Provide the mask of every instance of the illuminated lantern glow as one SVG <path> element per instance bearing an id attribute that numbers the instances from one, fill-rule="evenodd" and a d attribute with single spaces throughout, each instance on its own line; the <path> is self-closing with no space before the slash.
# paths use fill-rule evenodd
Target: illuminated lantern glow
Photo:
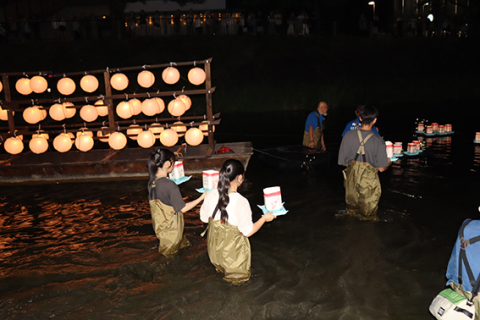
<path id="1" fill-rule="evenodd" d="M 17 91 L 18 92 L 23 95 L 28 95 L 32 93 L 33 91 L 30 86 L 30 79 L 26 78 L 20 78 L 16 83 L 15 87 Z"/>
<path id="2" fill-rule="evenodd" d="M 153 98 L 158 104 L 159 105 L 159 109 L 157 113 L 157 114 L 161 114 L 165 109 L 165 104 L 163 100 L 163 99 L 156 97 L 154 98 Z"/>
<path id="3" fill-rule="evenodd" d="M 200 129 L 196 128 L 189 128 L 185 135 L 185 139 L 188 144 L 192 146 L 197 146 L 203 142 L 204 137 L 203 133 Z"/>
<path id="4" fill-rule="evenodd" d="M 75 139 L 75 135 L 71 132 L 67 132 L 68 136 L 70 137 L 72 141 Z M 72 143 L 73 145 L 73 142 Z"/>
<path id="5" fill-rule="evenodd" d="M 208 121 L 204 120 L 206 121 L 202 121 L 202 123 L 205 123 L 205 125 L 201 125 L 200 124 L 199 129 L 203 132 L 204 136 L 208 136 Z M 215 132 L 215 127 L 213 124 L 212 128 L 212 132 Z"/>
<path id="6" fill-rule="evenodd" d="M 149 88 L 153 85 L 155 81 L 155 77 L 153 73 L 147 70 L 144 70 L 138 74 L 137 79 L 138 84 L 144 88 Z"/>
<path id="7" fill-rule="evenodd" d="M 87 122 L 91 122 L 95 121 L 98 117 L 98 113 L 96 107 L 92 105 L 86 105 L 82 107 L 80 111 L 80 116 L 83 120 Z"/>
<path id="8" fill-rule="evenodd" d="M 18 130 L 13 131 L 15 132 L 15 135 L 13 136 L 15 136 L 21 140 L 23 141 L 23 135 L 19 135 L 17 134 Z M 7 132 L 10 133 L 10 131 Z"/>
<path id="9" fill-rule="evenodd" d="M 3 84 L 0 80 L 0 92 L 2 92 L 3 88 Z"/>
<path id="10" fill-rule="evenodd" d="M 137 135 L 143 131 L 141 127 L 137 124 L 133 124 L 129 126 L 129 129 L 127 129 L 127 134 L 128 138 L 132 139 L 133 140 L 137 140 Z"/>
<path id="11" fill-rule="evenodd" d="M 104 104 L 104 100 L 98 100 L 95 104 L 97 110 L 98 116 L 107 116 L 108 114 L 108 106 L 105 106 Z"/>
<path id="12" fill-rule="evenodd" d="M 121 91 L 127 88 L 129 83 L 128 77 L 125 74 L 121 73 L 117 73 L 113 75 L 110 80 L 110 83 L 113 88 L 118 91 Z"/>
<path id="13" fill-rule="evenodd" d="M 51 106 L 49 110 L 49 114 L 52 119 L 57 121 L 61 121 L 65 120 L 67 113 L 65 106 L 62 104 L 55 104 Z"/>
<path id="14" fill-rule="evenodd" d="M 30 124 L 35 124 L 42 120 L 43 116 L 43 114 L 37 106 L 33 106 L 31 107 L 27 107 L 23 112 L 23 117 L 26 122 Z"/>
<path id="15" fill-rule="evenodd" d="M 41 106 L 37 106 L 39 109 L 41 113 L 42 118 L 41 119 L 41 120 L 45 120 L 48 114 L 48 112 Z"/>
<path id="16" fill-rule="evenodd" d="M 30 79 L 29 85 L 33 92 L 40 94 L 46 91 L 48 87 L 48 83 L 46 79 L 44 77 L 40 76 L 35 76 Z"/>
<path id="17" fill-rule="evenodd" d="M 160 133 L 164 131 L 164 128 L 158 123 L 153 123 L 149 128 L 148 130 L 152 132 L 154 134 L 155 138 L 160 138 Z"/>
<path id="18" fill-rule="evenodd" d="M 32 134 L 32 139 L 38 137 L 42 137 L 48 140 L 49 138 L 49 134 L 42 130 L 38 130 L 37 133 Z"/>
<path id="19" fill-rule="evenodd" d="M 84 75 L 80 81 L 80 87 L 81 87 L 83 91 L 90 93 L 91 93 L 97 90 L 99 85 L 99 81 L 98 80 L 95 76 L 91 75 Z"/>
<path id="20" fill-rule="evenodd" d="M 85 127 L 83 128 L 81 128 L 80 131 L 79 130 L 76 134 L 77 139 L 80 135 L 84 134 L 88 135 L 90 135 L 88 136 L 93 137 L 93 132 L 89 130 Z"/>
<path id="21" fill-rule="evenodd" d="M 135 98 L 132 99 L 127 102 L 130 104 L 131 108 L 131 113 L 134 115 L 139 115 L 142 111 L 142 102 L 139 100 Z"/>
<path id="22" fill-rule="evenodd" d="M 8 110 L 5 110 L 0 107 L 0 120 L 7 121 L 8 121 Z M 14 115 L 14 112 L 12 112 L 12 115 Z"/>
<path id="23" fill-rule="evenodd" d="M 123 119 L 128 119 L 132 117 L 133 115 L 133 111 L 132 113 L 131 107 L 128 101 L 121 101 L 117 106 L 116 111 L 117 115 Z"/>
<path id="24" fill-rule="evenodd" d="M 111 133 L 108 133 L 104 135 L 103 131 L 104 129 L 108 129 L 108 127 L 101 127 L 101 130 L 97 131 L 97 136 L 101 142 L 108 142 L 108 141 L 110 134 Z"/>
<path id="25" fill-rule="evenodd" d="M 178 141 L 178 137 L 177 132 L 171 129 L 165 129 L 160 135 L 160 141 L 164 146 L 169 147 L 174 146 Z"/>
<path id="26" fill-rule="evenodd" d="M 65 108 L 66 114 L 66 118 L 72 118 L 76 113 L 76 108 L 75 108 L 73 103 L 71 102 L 64 102 L 63 105 Z"/>
<path id="27" fill-rule="evenodd" d="M 180 78 L 180 75 L 179 70 L 173 67 L 167 67 L 162 73 L 162 78 L 165 83 L 170 84 L 174 84 L 178 82 Z"/>
<path id="28" fill-rule="evenodd" d="M 39 135 L 38 135 L 35 137 L 32 136 L 32 138 L 29 143 L 29 147 L 32 152 L 36 154 L 40 154 L 43 153 L 48 150 L 48 142 L 43 136 Z"/>
<path id="29" fill-rule="evenodd" d="M 5 150 L 9 153 L 13 155 L 14 155 L 18 154 L 22 152 L 24 148 L 24 144 L 23 144 L 22 140 L 17 137 L 10 137 L 5 141 L 4 146 Z"/>
<path id="30" fill-rule="evenodd" d="M 124 148 L 125 147 L 127 143 L 127 139 L 123 133 L 119 132 L 114 132 L 109 136 L 108 143 L 111 148 L 116 150 L 120 150 Z"/>
<path id="31" fill-rule="evenodd" d="M 68 152 L 71 148 L 73 144 L 70 135 L 67 133 L 61 133 L 54 138 L 53 143 L 54 148 L 59 152 L 62 153 Z"/>
<path id="32" fill-rule="evenodd" d="M 148 148 L 152 147 L 155 143 L 155 137 L 153 133 L 151 131 L 147 130 L 146 131 L 142 131 L 142 132 L 138 134 L 138 138 L 137 141 L 140 147 L 141 146 L 143 148 Z"/>
<path id="33" fill-rule="evenodd" d="M 147 99 L 142 102 L 142 113 L 148 116 L 153 116 L 157 114 L 158 114 L 160 107 L 155 99 Z"/>
<path id="34" fill-rule="evenodd" d="M 178 98 L 177 98 L 173 100 L 168 104 L 168 111 L 172 116 L 177 117 L 178 117 L 184 114 L 186 110 L 186 107 L 184 103 Z"/>
<path id="35" fill-rule="evenodd" d="M 81 151 L 86 152 L 92 149 L 94 145 L 94 141 L 92 137 L 93 134 L 90 130 L 89 134 L 86 132 L 81 133 L 77 133 L 77 137 L 75 140 L 75 145 L 77 149 Z"/>
<path id="36" fill-rule="evenodd" d="M 186 109 L 187 110 L 189 110 L 190 109 L 192 104 L 191 100 L 188 96 L 184 95 L 180 95 L 179 97 L 178 95 L 178 99 L 179 99 L 183 102 L 184 102 Z"/>
<path id="37" fill-rule="evenodd" d="M 66 77 L 64 77 L 57 82 L 57 90 L 63 95 L 70 95 L 76 90 L 76 86 L 74 81 L 70 78 Z"/>
<path id="38" fill-rule="evenodd" d="M 205 82 L 206 76 L 206 74 L 204 70 L 200 68 L 197 67 L 193 68 L 188 72 L 188 81 L 194 85 L 200 85 Z"/>
<path id="39" fill-rule="evenodd" d="M 177 132 L 179 138 L 185 135 L 185 133 L 187 130 L 186 126 L 184 126 L 184 123 L 180 121 L 176 121 L 178 122 L 174 122 L 171 128 L 173 130 Z"/>

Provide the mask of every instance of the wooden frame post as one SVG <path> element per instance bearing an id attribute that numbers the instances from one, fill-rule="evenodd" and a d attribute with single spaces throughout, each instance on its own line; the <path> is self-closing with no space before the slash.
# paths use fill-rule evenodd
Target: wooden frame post
<path id="1" fill-rule="evenodd" d="M 206 85 L 206 91 L 207 89 L 206 98 L 207 117 L 208 125 L 208 141 L 209 147 L 207 151 L 207 156 L 211 156 L 214 151 L 214 143 L 213 126 L 211 123 L 213 120 L 213 104 L 212 100 L 211 71 L 210 65 L 212 58 L 205 60 Z"/>

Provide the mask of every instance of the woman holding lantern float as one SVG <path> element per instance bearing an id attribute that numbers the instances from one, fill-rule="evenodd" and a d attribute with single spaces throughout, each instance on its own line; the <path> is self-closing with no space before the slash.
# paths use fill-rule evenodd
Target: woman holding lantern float
<path id="1" fill-rule="evenodd" d="M 238 284 L 249 280 L 251 276 L 251 250 L 248 238 L 257 232 L 265 222 L 269 222 L 276 218 L 270 211 L 253 223 L 251 209 L 248 200 L 237 192 L 238 187 L 243 183 L 245 170 L 243 165 L 239 160 L 231 159 L 225 161 L 219 174 L 218 188 L 212 190 L 208 193 L 200 210 L 200 218 L 204 223 L 208 223 L 208 230 L 207 247 L 210 260 L 215 267 L 216 271 L 225 275 L 223 279 L 234 284 Z"/>
<path id="2" fill-rule="evenodd" d="M 148 184 L 149 200 L 151 211 L 153 228 L 157 237 L 160 241 L 159 246 L 159 252 L 165 256 L 174 255 L 179 249 L 189 245 L 188 240 L 183 236 L 184 224 L 184 219 L 183 214 L 193 208 L 205 198 L 206 192 L 195 200 L 187 203 L 184 202 L 178 187 L 174 182 L 167 178 L 169 173 L 173 171 L 176 158 L 175 154 L 167 149 L 160 148 L 156 151 L 151 153 L 148 160 L 148 164 L 150 179 Z"/>

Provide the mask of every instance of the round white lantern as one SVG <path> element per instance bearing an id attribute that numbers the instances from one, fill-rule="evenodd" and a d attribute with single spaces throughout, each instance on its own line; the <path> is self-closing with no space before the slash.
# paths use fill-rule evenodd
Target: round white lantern
<path id="1" fill-rule="evenodd" d="M 32 136 L 32 138 L 29 143 L 29 147 L 32 152 L 38 154 L 44 153 L 44 152 L 48 150 L 48 142 L 43 136 L 39 135 L 35 137 Z"/>
<path id="2" fill-rule="evenodd" d="M 155 81 L 155 77 L 153 73 L 147 70 L 143 70 L 145 71 L 140 72 L 137 77 L 137 81 L 139 85 L 145 88 L 149 88 L 153 85 Z"/>
<path id="3" fill-rule="evenodd" d="M 4 146 L 5 150 L 9 153 L 15 155 L 21 153 L 24 147 L 22 140 L 17 137 L 10 137 L 5 141 Z"/>
<path id="4" fill-rule="evenodd" d="M 72 118 L 76 113 L 76 108 L 75 108 L 73 103 L 71 102 L 64 102 L 63 105 L 65 108 L 66 114 L 66 118 Z"/>
<path id="5" fill-rule="evenodd" d="M 142 113 L 146 115 L 147 116 L 153 116 L 158 113 L 160 107 L 155 99 L 145 99 L 142 103 Z"/>
<path id="6" fill-rule="evenodd" d="M 27 107 L 23 112 L 23 117 L 26 122 L 30 124 L 35 124 L 42 120 L 43 119 L 43 115 L 39 108 L 37 106 L 33 106 L 31 107 Z"/>
<path id="7" fill-rule="evenodd" d="M 38 130 L 37 133 L 32 134 L 32 139 L 38 137 L 42 137 L 48 140 L 49 138 L 49 134 L 42 130 Z"/>
<path id="8" fill-rule="evenodd" d="M 28 95 L 32 93 L 32 89 L 30 87 L 30 79 L 26 78 L 20 78 L 16 83 L 15 87 L 17 91 L 18 92 L 23 95 Z"/>
<path id="9" fill-rule="evenodd" d="M 5 110 L 0 107 L 0 120 L 7 121 L 8 121 L 8 110 Z M 12 115 L 14 115 L 14 112 L 12 112 Z"/>
<path id="10" fill-rule="evenodd" d="M 178 137 L 181 137 L 185 135 L 185 133 L 187 130 L 186 126 L 184 126 L 184 123 L 180 121 L 178 121 L 173 123 L 171 128 L 178 133 Z"/>
<path id="11" fill-rule="evenodd" d="M 170 84 L 174 84 L 178 82 L 180 78 L 180 74 L 178 70 L 176 68 L 172 67 L 167 67 L 162 73 L 162 78 L 165 83 Z"/>
<path id="12" fill-rule="evenodd" d="M 80 87 L 81 87 L 83 91 L 90 93 L 91 93 L 97 90 L 99 85 L 99 81 L 98 80 L 95 76 L 91 75 L 84 75 L 80 81 Z"/>
<path id="13" fill-rule="evenodd" d="M 172 116 L 177 117 L 178 117 L 184 114 L 186 110 L 186 107 L 184 103 L 178 98 L 177 98 L 173 100 L 168 104 L 168 111 Z"/>
<path id="14" fill-rule="evenodd" d="M 49 110 L 49 114 L 52 119 L 57 121 L 61 121 L 65 120 L 67 113 L 65 106 L 62 104 L 55 104 L 51 106 Z"/>
<path id="15" fill-rule="evenodd" d="M 80 116 L 83 120 L 87 122 L 91 122 L 95 121 L 98 117 L 98 113 L 96 107 L 92 105 L 86 105 L 82 107 L 80 111 Z"/>
<path id="16" fill-rule="evenodd" d="M 117 115 L 123 119 L 128 119 L 133 116 L 133 113 L 130 105 L 128 101 L 121 101 L 117 106 L 116 111 Z"/>
<path id="17" fill-rule="evenodd" d="M 33 92 L 38 93 L 42 93 L 46 91 L 48 87 L 48 83 L 46 79 L 44 77 L 40 76 L 35 76 L 30 79 L 29 85 Z"/>
<path id="18" fill-rule="evenodd" d="M 117 73 L 113 75 L 110 80 L 110 83 L 113 88 L 118 91 L 121 91 L 127 88 L 129 83 L 128 77 L 125 74 L 121 73 Z"/>
<path id="19" fill-rule="evenodd" d="M 86 152 L 92 149 L 94 145 L 94 141 L 91 135 L 90 135 L 85 132 L 79 134 L 77 134 L 77 138 L 75 140 L 75 145 L 77 149 L 81 151 Z"/>
<path id="20" fill-rule="evenodd" d="M 62 153 L 68 152 L 71 148 L 73 144 L 70 135 L 66 133 L 61 133 L 54 138 L 53 143 L 54 148 L 59 152 Z"/>
<path id="21" fill-rule="evenodd" d="M 185 135 L 185 139 L 188 144 L 192 146 L 197 146 L 202 143 L 203 139 L 204 139 L 203 132 L 197 128 L 189 128 Z"/>
<path id="22" fill-rule="evenodd" d="M 108 140 L 109 145 L 112 149 L 119 150 L 123 149 L 126 145 L 127 143 L 127 139 L 123 133 L 119 132 L 115 132 L 111 134 Z"/>
<path id="23" fill-rule="evenodd" d="M 159 138 L 162 131 L 163 133 L 164 129 L 159 123 L 154 123 L 149 127 L 148 131 L 149 130 L 154 134 L 155 138 Z"/>
<path id="24" fill-rule="evenodd" d="M 80 129 L 81 130 L 77 131 L 76 135 L 77 139 L 80 135 L 84 134 L 89 136 L 93 138 L 93 132 L 89 130 L 85 127 L 84 128 L 80 128 Z"/>
<path id="25" fill-rule="evenodd" d="M 42 116 L 41 120 L 45 120 L 48 114 L 47 110 L 46 110 L 41 106 L 36 106 L 38 107 L 40 111 Z"/>
<path id="26" fill-rule="evenodd" d="M 108 127 L 101 127 L 101 130 L 97 131 L 97 136 L 101 142 L 108 142 L 108 141 L 110 134 L 111 133 L 108 133 L 104 135 L 103 131 L 104 129 L 108 129 Z"/>
<path id="27" fill-rule="evenodd" d="M 99 100 L 95 102 L 95 105 L 97 110 L 98 116 L 107 116 L 108 114 L 108 106 L 105 106 L 104 104 L 104 100 Z"/>
<path id="28" fill-rule="evenodd" d="M 57 90 L 63 95 L 70 95 L 75 91 L 76 87 L 75 83 L 71 78 L 65 77 L 64 77 L 57 82 Z"/>
<path id="29" fill-rule="evenodd" d="M 165 104 L 163 100 L 163 99 L 156 97 L 154 98 L 153 98 L 158 104 L 159 105 L 159 109 L 157 113 L 157 114 L 161 114 L 165 109 Z"/>
<path id="30" fill-rule="evenodd" d="M 133 124 L 129 126 L 129 129 L 127 129 L 127 134 L 128 138 L 132 139 L 133 140 L 137 140 L 137 138 L 138 134 L 142 132 L 142 128 L 137 124 Z"/>
<path id="31" fill-rule="evenodd" d="M 204 136 L 208 136 L 208 121 L 206 120 L 201 122 L 206 124 L 202 125 L 200 125 L 199 128 L 203 133 Z M 213 124 L 212 128 L 212 132 L 215 132 L 215 127 Z"/>
<path id="32" fill-rule="evenodd" d="M 71 132 L 67 132 L 68 136 L 72 139 L 70 140 L 74 140 L 75 139 L 75 135 Z M 73 142 L 72 143 L 73 145 Z"/>
<path id="33" fill-rule="evenodd" d="M 0 82 L 0 91 L 1 93 L 3 89 L 3 85 L 1 81 Z"/>
<path id="34" fill-rule="evenodd" d="M 189 110 L 190 109 L 192 104 L 191 100 L 188 96 L 184 95 L 180 95 L 179 97 L 178 95 L 178 99 L 179 99 L 183 102 L 184 102 L 186 109 L 187 110 Z"/>
<path id="35" fill-rule="evenodd" d="M 206 74 L 204 70 L 200 68 L 196 67 L 190 70 L 188 74 L 188 80 L 194 85 L 198 85 L 203 84 L 206 78 Z"/>
<path id="36" fill-rule="evenodd" d="M 23 135 L 19 134 L 17 134 L 18 130 L 16 130 L 14 131 L 15 135 L 13 135 L 23 141 Z M 7 132 L 10 133 L 10 131 Z"/>
<path id="37" fill-rule="evenodd" d="M 160 141 L 164 146 L 169 147 L 174 146 L 178 141 L 178 137 L 177 132 L 171 129 L 165 129 L 160 135 Z"/>
<path id="38" fill-rule="evenodd" d="M 139 115 L 142 111 L 142 105 L 141 101 L 135 98 L 132 99 L 127 102 L 129 103 L 131 107 L 131 111 L 133 115 Z"/>
<path id="39" fill-rule="evenodd" d="M 155 143 L 155 137 L 153 133 L 151 131 L 147 130 L 146 131 L 142 131 L 142 132 L 138 134 L 138 138 L 137 141 L 140 147 L 141 146 L 143 148 L 148 148 L 152 147 Z"/>

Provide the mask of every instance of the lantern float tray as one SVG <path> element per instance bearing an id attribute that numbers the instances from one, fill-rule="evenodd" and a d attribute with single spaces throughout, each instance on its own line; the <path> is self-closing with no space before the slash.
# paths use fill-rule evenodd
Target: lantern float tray
<path id="1" fill-rule="evenodd" d="M 208 193 L 209 190 L 202 187 L 203 188 L 196 189 L 196 191 L 203 194 L 204 193 L 207 191 Z"/>
<path id="2" fill-rule="evenodd" d="M 405 150 L 404 154 L 408 156 L 414 156 L 418 155 L 424 151 L 422 150 L 418 150 L 420 151 L 417 151 L 413 153 L 407 152 Z"/>
<path id="3" fill-rule="evenodd" d="M 403 155 L 403 153 L 399 153 L 398 155 L 398 153 L 394 153 L 393 156 L 397 158 L 404 156 Z"/>
<path id="4" fill-rule="evenodd" d="M 173 181 L 178 185 L 181 184 L 191 179 L 192 176 L 185 176 L 183 177 L 179 178 L 181 179 L 169 179 Z"/>
<path id="5" fill-rule="evenodd" d="M 477 144 L 480 144 L 480 141 L 478 141 L 474 140 L 473 142 Z"/>
<path id="6" fill-rule="evenodd" d="M 288 213 L 288 209 L 287 211 L 282 204 L 282 207 L 280 209 L 276 210 L 272 210 L 272 214 L 276 216 L 282 215 L 286 215 L 284 214 Z M 269 210 L 267 210 L 265 205 L 256 205 L 262 210 L 263 214 L 265 214 L 269 212 Z"/>

